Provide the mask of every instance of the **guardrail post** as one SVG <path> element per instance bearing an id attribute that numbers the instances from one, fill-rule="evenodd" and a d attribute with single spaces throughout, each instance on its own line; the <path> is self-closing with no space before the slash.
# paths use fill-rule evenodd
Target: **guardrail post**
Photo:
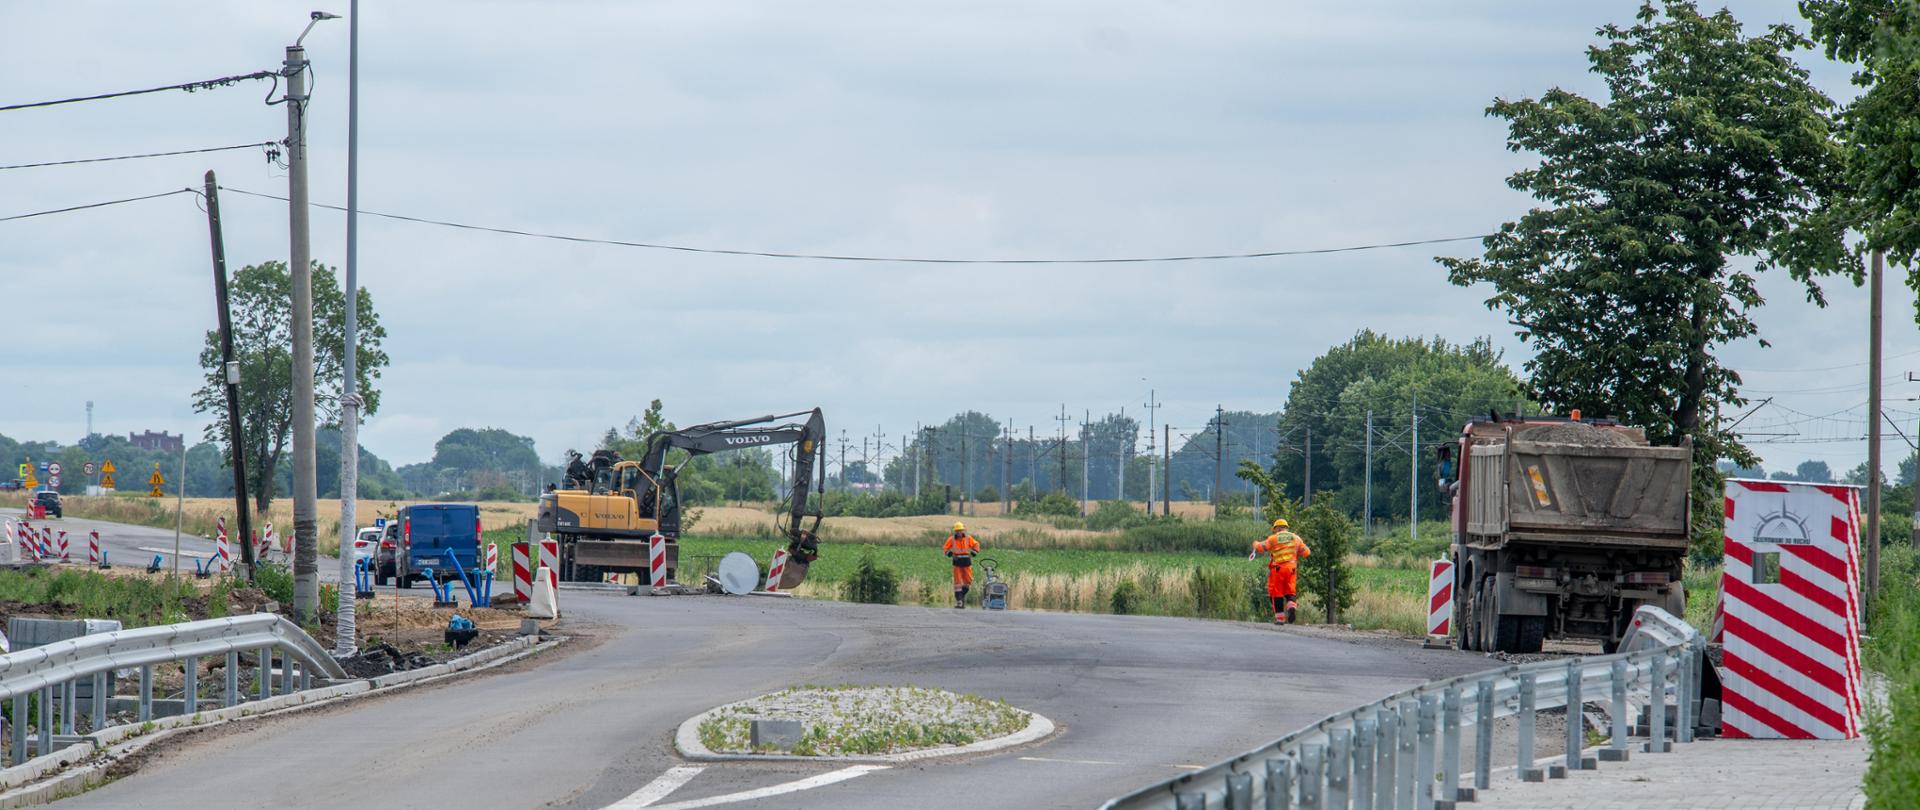
<path id="1" fill-rule="evenodd" d="M 1610 667 L 1610 704 L 1611 737 L 1608 747 L 1600 750 L 1598 756 L 1600 761 L 1615 762 L 1628 760 L 1629 708 L 1627 701 L 1628 687 L 1628 664 L 1623 660 L 1616 660 Z"/>
<path id="2" fill-rule="evenodd" d="M 1442 778 L 1440 795 L 1435 803 L 1436 810 L 1451 810 L 1459 798 L 1460 750 L 1461 689 L 1453 685 L 1443 692 L 1441 707 L 1441 734 Z"/>
<path id="3" fill-rule="evenodd" d="M 151 663 L 140 667 L 139 699 L 137 717 L 140 722 L 145 722 L 152 719 L 153 670 Z"/>
<path id="4" fill-rule="evenodd" d="M 29 693 L 21 693 L 13 696 L 13 718 L 12 753 L 11 764 L 16 766 L 25 763 L 27 756 L 27 735 L 29 712 Z"/>
<path id="5" fill-rule="evenodd" d="M 1376 754 L 1375 746 L 1378 724 L 1373 718 L 1363 718 L 1356 721 L 1354 730 L 1353 773 L 1351 796 L 1352 810 L 1374 810 L 1374 766 Z"/>
<path id="6" fill-rule="evenodd" d="M 1375 742 L 1376 758 L 1374 773 L 1373 807 L 1377 810 L 1391 810 L 1394 805 L 1394 779 L 1396 771 L 1396 754 L 1398 743 L 1398 714 L 1394 709 L 1382 706 L 1376 710 L 1377 725 Z"/>
<path id="7" fill-rule="evenodd" d="M 1226 810 L 1254 810 L 1252 802 L 1252 774 L 1244 773 L 1228 773 L 1226 779 L 1227 794 L 1226 799 Z"/>
<path id="8" fill-rule="evenodd" d="M 1414 787 L 1416 754 L 1418 731 L 1419 703 L 1413 699 L 1400 702 L 1398 709 L 1398 744 L 1396 754 L 1395 789 L 1395 807 L 1399 810 L 1414 810 Z"/>
<path id="9" fill-rule="evenodd" d="M 53 688 L 49 685 L 41 688 L 38 695 L 38 713 L 36 726 L 37 734 L 37 754 L 44 755 L 50 752 L 54 726 L 53 707 Z"/>
<path id="10" fill-rule="evenodd" d="M 96 732 L 105 727 L 108 696 L 108 675 L 104 672 L 92 675 L 91 724 L 90 732 Z"/>
<path id="11" fill-rule="evenodd" d="M 1265 760 L 1266 785 L 1264 794 L 1266 810 L 1292 810 L 1292 759 L 1278 757 Z"/>
<path id="12" fill-rule="evenodd" d="M 1350 729 L 1339 728 L 1329 731 L 1330 743 L 1328 749 L 1326 788 L 1323 805 L 1326 810 L 1348 810 L 1350 806 L 1352 765 L 1351 760 L 1354 732 Z"/>
<path id="13" fill-rule="evenodd" d="M 1566 717 L 1566 749 L 1564 755 L 1564 768 L 1566 772 L 1582 770 L 1585 735 L 1583 708 L 1584 702 L 1582 691 L 1584 670 L 1580 658 L 1568 660 L 1565 673 Z"/>
<path id="14" fill-rule="evenodd" d="M 198 710 L 197 702 L 198 694 L 198 656 L 190 656 L 183 661 L 183 711 L 188 717 L 196 714 Z"/>
<path id="15" fill-rule="evenodd" d="M 260 647 L 257 652 L 257 689 L 258 699 L 265 700 L 272 697 L 272 647 Z"/>
<path id="16" fill-rule="evenodd" d="M 1482 680 L 1476 684 L 1475 741 L 1475 760 L 1474 787 L 1476 791 L 1490 788 L 1495 683 L 1491 680 Z"/>
<path id="17" fill-rule="evenodd" d="M 293 690 L 294 678 L 293 671 L 294 663 L 289 648 L 280 648 L 281 683 L 281 694 L 291 694 Z"/>
<path id="18" fill-rule="evenodd" d="M 1302 810 L 1323 810 L 1323 790 L 1325 775 L 1325 745 L 1303 745 L 1301 749 L 1299 783 L 1299 805 Z"/>
<path id="19" fill-rule="evenodd" d="M 70 736 L 76 734 L 75 708 L 77 687 L 77 680 L 69 680 L 61 684 L 60 713 L 61 722 L 64 728 L 64 733 Z"/>
<path id="20" fill-rule="evenodd" d="M 1664 753 L 1670 751 L 1666 733 L 1666 712 L 1667 652 L 1661 651 L 1651 659 L 1650 666 L 1648 734 L 1649 740 L 1644 749 L 1650 753 Z"/>
<path id="21" fill-rule="evenodd" d="M 1516 716 L 1517 730 L 1517 778 L 1530 782 L 1544 781 L 1544 774 L 1542 770 L 1534 766 L 1534 740 L 1536 725 L 1536 676 L 1527 672 L 1519 677 L 1519 711 Z"/>
<path id="22" fill-rule="evenodd" d="M 1693 705 L 1695 697 L 1698 693 L 1701 675 L 1699 668 L 1701 662 L 1700 637 L 1696 635 L 1688 639 L 1679 660 L 1679 686 L 1676 698 L 1676 738 L 1679 743 L 1691 743 L 1694 739 Z"/>
<path id="23" fill-rule="evenodd" d="M 1419 810 L 1429 810 L 1433 807 L 1434 794 L 1437 720 L 1439 699 L 1438 695 L 1426 694 L 1419 698 L 1417 714 L 1417 743 L 1414 772 L 1414 806 Z"/>
<path id="24" fill-rule="evenodd" d="M 239 656 L 238 651 L 228 651 L 226 655 L 225 680 L 225 706 L 230 707 L 240 704 L 240 696 L 238 684 Z"/>

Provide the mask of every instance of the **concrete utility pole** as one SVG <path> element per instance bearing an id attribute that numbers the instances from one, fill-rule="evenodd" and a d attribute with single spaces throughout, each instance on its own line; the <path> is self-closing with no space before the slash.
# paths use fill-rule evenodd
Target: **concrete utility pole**
<path id="1" fill-rule="evenodd" d="M 1037 445 L 1035 435 L 1035 429 L 1033 425 L 1029 425 L 1029 439 L 1027 447 L 1029 459 L 1029 475 L 1028 482 L 1036 498 L 1038 498 L 1037 462 L 1038 456 Z"/>
<path id="2" fill-rule="evenodd" d="M 231 449 L 230 464 L 233 471 L 235 487 L 236 528 L 242 538 L 251 538 L 250 511 L 246 503 L 248 492 L 246 476 L 244 432 L 239 399 L 240 367 L 234 355 L 222 226 L 219 218 L 218 187 L 214 172 L 209 170 L 204 177 L 222 355 L 222 371 L 227 409 L 228 437 Z M 254 549 L 252 543 L 243 541 L 241 545 L 241 575 L 248 583 L 254 580 Z"/>
<path id="3" fill-rule="evenodd" d="M 1056 484 L 1061 494 L 1065 495 L 1067 491 L 1066 486 L 1066 442 L 1065 425 L 1071 418 L 1067 416 L 1063 402 L 1060 414 L 1056 419 L 1059 424 L 1059 437 L 1057 446 L 1059 458 L 1058 457 L 1059 472 Z"/>
<path id="4" fill-rule="evenodd" d="M 1882 371 L 1883 359 L 1882 350 L 1883 252 L 1876 249 L 1872 255 L 1870 275 L 1870 333 L 1868 443 L 1865 544 L 1863 550 L 1864 590 L 1867 601 L 1877 601 L 1880 577 L 1882 475 L 1881 470 Z"/>
<path id="5" fill-rule="evenodd" d="M 917 439 L 921 434 L 922 427 L 917 422 L 913 436 L 916 440 L 907 447 L 909 462 L 913 470 L 913 496 L 918 499 L 921 493 L 921 467 L 919 459 L 920 449 Z"/>
<path id="6" fill-rule="evenodd" d="M 354 542 L 357 532 L 358 429 L 360 418 L 361 399 L 357 389 L 357 154 L 358 0 L 351 0 L 349 15 L 349 64 L 347 202 L 345 269 L 344 357 L 340 404 L 341 446 L 340 492 L 341 503 L 340 540 L 338 559 L 339 581 L 336 614 L 336 642 L 334 654 L 340 657 L 351 656 L 357 649 L 355 603 L 348 590 L 349 583 L 354 583 Z"/>
<path id="7" fill-rule="evenodd" d="M 1215 422 L 1216 450 L 1215 478 L 1211 500 L 1214 508 L 1214 517 L 1217 519 L 1223 498 L 1223 468 L 1225 459 L 1224 442 L 1226 423 L 1222 406 L 1217 405 Z"/>
<path id="8" fill-rule="evenodd" d="M 1420 457 L 1418 432 L 1419 424 L 1417 397 L 1412 400 L 1410 451 L 1410 539 L 1418 541 L 1418 490 Z"/>
<path id="9" fill-rule="evenodd" d="M 1125 486 L 1125 474 L 1127 465 L 1131 455 L 1131 442 L 1123 438 L 1116 449 L 1116 455 L 1118 459 L 1118 473 L 1115 500 L 1126 501 Z M 1120 411 L 1121 420 L 1124 424 L 1124 407 Z"/>
<path id="10" fill-rule="evenodd" d="M 1005 439 L 1003 457 L 1003 466 L 1002 485 L 1003 515 L 1011 514 L 1013 507 L 1013 499 L 1011 489 L 1011 479 L 1013 460 L 1014 437 L 1013 432 L 1013 421 L 1009 419 L 1005 429 Z"/>
<path id="11" fill-rule="evenodd" d="M 1146 511 L 1148 515 L 1152 515 L 1152 505 L 1155 495 L 1155 485 L 1162 477 L 1157 469 L 1158 459 L 1154 451 L 1155 431 L 1155 418 L 1157 410 L 1161 406 L 1157 401 L 1156 390 L 1150 388 L 1149 401 L 1145 405 L 1149 415 L 1149 428 L 1147 432 L 1148 445 L 1147 454 L 1149 463 L 1148 470 L 1149 475 L 1146 493 Z"/>
<path id="12" fill-rule="evenodd" d="M 1083 518 L 1087 516 L 1090 497 L 1090 459 L 1092 448 L 1092 432 L 1089 408 L 1083 414 L 1082 431 L 1083 482 L 1083 495 L 1081 507 L 1081 514 Z"/>
<path id="13" fill-rule="evenodd" d="M 1373 413 L 1369 408 L 1366 415 L 1364 455 L 1363 521 L 1363 536 L 1371 540 L 1372 497 Z"/>
<path id="14" fill-rule="evenodd" d="M 965 514 L 972 499 L 971 472 L 967 456 L 967 442 L 966 417 L 964 413 L 960 418 L 959 439 L 960 473 L 962 489 L 960 500 L 960 513 Z"/>
<path id="15" fill-rule="evenodd" d="M 1304 426 L 1303 462 L 1304 474 L 1304 487 L 1303 506 L 1310 505 L 1312 496 L 1312 468 L 1311 464 L 1312 442 L 1311 426 Z"/>
<path id="16" fill-rule="evenodd" d="M 1163 425 L 1162 457 L 1163 463 L 1163 473 L 1161 486 L 1163 509 L 1163 516 L 1171 516 L 1171 489 L 1172 479 L 1170 462 L 1172 425 Z"/>
<path id="17" fill-rule="evenodd" d="M 308 63 L 299 39 L 286 49 L 282 74 L 287 83 L 286 105 L 288 120 L 287 147 L 289 187 L 290 274 L 292 307 L 292 454 L 294 528 L 296 539 L 293 567 L 295 615 L 303 622 L 311 616 L 318 603 L 316 485 L 313 339 L 309 207 L 305 135 L 307 102 L 306 78 Z M 243 528 L 241 537 L 250 537 Z"/>

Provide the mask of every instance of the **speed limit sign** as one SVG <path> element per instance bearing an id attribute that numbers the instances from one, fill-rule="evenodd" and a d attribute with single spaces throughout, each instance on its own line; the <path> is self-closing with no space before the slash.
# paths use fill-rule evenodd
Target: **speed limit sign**
<path id="1" fill-rule="evenodd" d="M 93 462 L 89 461 L 83 464 L 83 471 L 85 475 L 90 476 L 94 475 L 96 471 L 96 466 Z"/>

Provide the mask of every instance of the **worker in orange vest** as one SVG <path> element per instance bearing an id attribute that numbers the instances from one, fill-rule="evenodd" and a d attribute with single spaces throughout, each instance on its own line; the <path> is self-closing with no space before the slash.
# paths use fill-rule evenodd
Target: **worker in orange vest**
<path id="1" fill-rule="evenodd" d="M 952 534 L 944 543 L 944 552 L 952 561 L 954 589 L 954 609 L 964 609 L 966 596 L 973 581 L 972 568 L 973 557 L 982 551 L 978 541 L 967 533 L 963 523 L 957 522 L 953 525 Z"/>
<path id="2" fill-rule="evenodd" d="M 1297 564 L 1300 559 L 1310 555 L 1311 551 L 1302 538 L 1288 530 L 1289 524 L 1283 517 L 1272 522 L 1273 534 L 1253 545 L 1249 560 L 1257 559 L 1262 553 L 1268 555 L 1269 573 L 1267 587 L 1274 612 L 1274 624 L 1281 625 L 1292 623 L 1297 605 L 1295 598 L 1297 591 Z"/>

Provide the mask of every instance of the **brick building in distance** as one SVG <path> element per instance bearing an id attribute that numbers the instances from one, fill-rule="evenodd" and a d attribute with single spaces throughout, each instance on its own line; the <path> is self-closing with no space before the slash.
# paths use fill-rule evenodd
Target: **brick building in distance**
<path id="1" fill-rule="evenodd" d="M 134 447 L 147 450 L 177 453 L 181 451 L 183 446 L 184 435 L 173 435 L 164 431 L 157 433 L 145 431 L 139 434 L 129 433 L 128 440 Z"/>

